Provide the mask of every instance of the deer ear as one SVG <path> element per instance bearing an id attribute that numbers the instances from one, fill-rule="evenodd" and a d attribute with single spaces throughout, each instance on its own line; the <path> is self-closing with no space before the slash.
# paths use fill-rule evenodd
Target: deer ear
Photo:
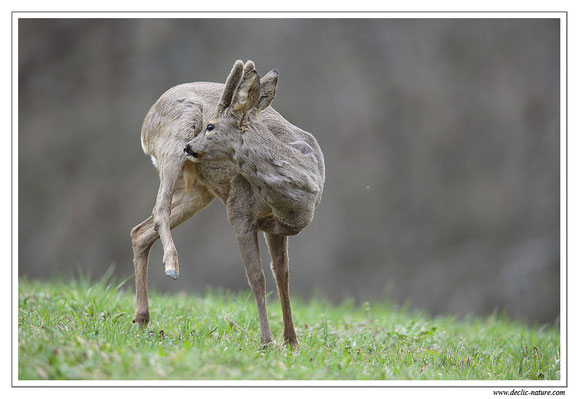
<path id="1" fill-rule="evenodd" d="M 259 76 L 256 70 L 252 69 L 245 73 L 235 93 L 231 106 L 232 110 L 242 118 L 254 107 L 256 106 L 260 98 L 260 85 Z"/>
<path id="2" fill-rule="evenodd" d="M 255 108 L 258 112 L 268 107 L 274 99 L 276 92 L 278 77 L 278 72 L 275 68 L 269 72 L 261 79 L 260 84 L 261 87 L 260 92 L 260 97 L 258 102 Z"/>
<path id="3" fill-rule="evenodd" d="M 244 65 L 241 60 L 237 60 L 234 64 L 232 69 L 226 81 L 225 86 L 218 104 L 217 111 L 218 113 L 222 113 L 225 109 L 229 107 L 232 101 L 234 95 L 242 78 Z"/>

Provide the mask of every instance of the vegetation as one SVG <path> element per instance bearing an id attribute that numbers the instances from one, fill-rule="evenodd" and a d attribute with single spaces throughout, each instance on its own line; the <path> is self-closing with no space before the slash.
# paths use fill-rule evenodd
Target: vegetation
<path id="1" fill-rule="evenodd" d="M 142 330 L 132 323 L 134 300 L 132 290 L 111 282 L 109 273 L 96 283 L 84 277 L 69 282 L 57 281 L 45 282 L 20 280 L 18 290 L 18 379 L 242 379 L 247 380 L 280 379 L 348 380 L 419 379 L 556 380 L 560 378 L 560 347 L 558 326 L 530 326 L 495 315 L 485 318 L 467 317 L 461 320 L 450 317 L 430 317 L 422 313 L 393 307 L 388 301 L 365 303 L 359 306 L 350 301 L 335 305 L 320 299 L 305 301 L 293 297 L 294 318 L 301 345 L 298 350 L 287 349 L 282 343 L 281 309 L 276 297 L 270 297 L 268 311 L 276 344 L 263 348 L 259 344 L 259 326 L 253 297 L 250 292 L 234 293 L 222 290 L 209 290 L 203 295 L 151 293 L 151 324 Z"/>

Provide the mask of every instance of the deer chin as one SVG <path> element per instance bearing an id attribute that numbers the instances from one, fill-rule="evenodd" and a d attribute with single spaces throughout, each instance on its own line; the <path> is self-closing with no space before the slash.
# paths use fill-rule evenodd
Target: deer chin
<path id="1" fill-rule="evenodd" d="M 188 154 L 186 154 L 186 158 L 190 161 L 194 163 L 201 163 L 202 161 L 201 157 L 198 155 L 199 156 L 195 156 Z"/>
<path id="2" fill-rule="evenodd" d="M 223 162 L 227 160 L 215 155 L 216 154 L 201 152 L 193 152 L 193 154 L 189 153 L 185 153 L 187 159 L 192 162 L 194 163 L 215 162 Z"/>

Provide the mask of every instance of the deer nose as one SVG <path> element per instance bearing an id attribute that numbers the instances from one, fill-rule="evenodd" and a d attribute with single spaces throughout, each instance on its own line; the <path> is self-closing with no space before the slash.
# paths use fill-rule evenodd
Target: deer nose
<path id="1" fill-rule="evenodd" d="M 199 154 L 197 152 L 193 151 L 192 146 L 191 148 L 190 144 L 187 144 L 184 150 L 185 153 L 190 155 L 194 157 L 194 158 L 198 158 Z"/>

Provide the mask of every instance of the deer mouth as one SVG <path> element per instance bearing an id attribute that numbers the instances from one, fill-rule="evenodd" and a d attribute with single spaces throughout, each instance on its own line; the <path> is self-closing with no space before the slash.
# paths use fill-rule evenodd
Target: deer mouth
<path id="1" fill-rule="evenodd" d="M 194 162 L 200 162 L 202 157 L 202 152 L 196 151 L 192 148 L 190 144 L 186 144 L 188 145 L 184 148 L 184 153 L 185 153 L 188 159 Z"/>

